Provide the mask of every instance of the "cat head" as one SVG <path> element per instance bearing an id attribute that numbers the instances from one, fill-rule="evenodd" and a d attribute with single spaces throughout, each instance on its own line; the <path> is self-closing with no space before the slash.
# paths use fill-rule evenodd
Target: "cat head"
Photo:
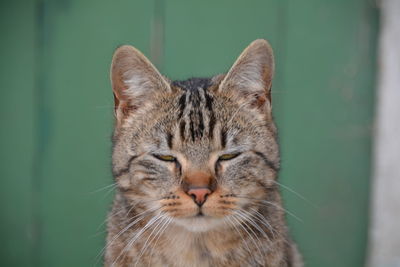
<path id="1" fill-rule="evenodd" d="M 127 203 L 149 214 L 149 216 L 162 214 L 171 218 L 175 224 L 182 226 L 191 231 L 205 231 L 222 226 L 227 222 L 235 223 L 235 219 L 259 208 L 260 202 L 268 198 L 279 168 L 279 156 L 276 130 L 271 113 L 271 87 L 274 70 L 273 52 L 266 40 L 255 40 L 244 50 L 226 75 L 219 75 L 209 79 L 194 78 L 189 80 L 172 82 L 163 76 L 159 72 L 143 54 L 132 46 L 123 46 L 117 49 L 112 60 L 111 77 L 115 103 L 115 125 L 113 155 L 113 172 L 120 193 Z"/>

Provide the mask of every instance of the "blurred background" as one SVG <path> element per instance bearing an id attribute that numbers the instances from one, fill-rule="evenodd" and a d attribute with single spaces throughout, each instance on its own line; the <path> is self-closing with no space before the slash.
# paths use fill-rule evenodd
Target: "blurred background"
<path id="1" fill-rule="evenodd" d="M 127 44 L 135 46 L 151 59 L 162 73 L 173 79 L 207 76 L 226 72 L 239 54 L 250 42 L 258 38 L 268 39 L 274 49 L 277 69 L 273 87 L 274 114 L 279 128 L 282 158 L 282 171 L 279 177 L 286 207 L 291 213 L 287 217 L 293 237 L 299 246 L 308 267 L 351 267 L 364 266 L 370 254 L 367 243 L 371 215 L 373 164 L 373 130 L 376 106 L 378 68 L 377 61 L 380 10 L 376 2 L 371 0 L 299 1 L 283 0 L 219 1 L 157 0 L 96 0 L 0 0 L 0 28 L 2 35 L 0 46 L 0 113 L 2 124 L 0 135 L 0 235 L 3 241 L 0 247 L 0 266 L 101 266 L 100 250 L 104 247 L 105 229 L 104 223 L 113 195 L 111 169 L 111 137 L 113 125 L 113 97 L 109 80 L 109 68 L 113 52 L 118 45 Z"/>

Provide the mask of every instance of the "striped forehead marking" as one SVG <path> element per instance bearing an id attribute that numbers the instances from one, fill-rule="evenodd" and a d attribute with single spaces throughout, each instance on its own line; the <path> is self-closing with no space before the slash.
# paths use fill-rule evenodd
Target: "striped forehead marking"
<path id="1" fill-rule="evenodd" d="M 179 131 L 182 141 L 190 141 L 194 142 L 205 137 L 212 138 L 215 124 L 215 117 L 213 109 L 213 96 L 206 90 L 211 84 L 210 79 L 188 79 L 190 80 L 174 82 L 173 85 L 180 87 L 183 91 L 182 95 L 178 98 L 179 115 L 178 113 L 179 127 Z"/>

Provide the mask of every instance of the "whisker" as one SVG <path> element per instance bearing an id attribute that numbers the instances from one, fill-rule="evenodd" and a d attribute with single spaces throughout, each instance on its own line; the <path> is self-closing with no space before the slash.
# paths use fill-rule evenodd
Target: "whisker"
<path id="1" fill-rule="evenodd" d="M 148 246 L 149 245 L 153 239 L 151 239 L 150 243 L 149 242 L 149 241 L 152 236 L 155 231 L 156 233 L 157 228 L 162 225 L 164 225 L 167 220 L 165 215 L 160 215 L 160 220 L 156 222 L 156 224 L 146 240 L 138 256 L 134 266 L 135 267 L 138 263 L 140 259 L 146 250 Z M 155 236 L 156 238 L 156 235 Z"/>
<path id="2" fill-rule="evenodd" d="M 155 233 L 157 234 L 155 235 L 159 234 L 158 235 L 157 239 L 156 239 L 151 251 L 150 252 L 150 256 L 149 259 L 150 257 L 149 265 L 147 266 L 151 266 L 152 258 L 154 250 L 154 248 L 155 248 L 157 244 L 159 239 L 168 227 L 169 225 L 173 220 L 173 219 L 174 218 L 170 217 L 164 227 L 163 225 L 160 231 L 160 233 Z"/>
<path id="3" fill-rule="evenodd" d="M 242 213 L 242 210 L 236 210 L 236 215 L 242 218 L 242 223 L 246 225 L 246 226 L 254 235 L 260 243 L 262 243 L 261 242 L 258 237 L 258 235 L 254 232 L 252 228 L 248 226 L 246 222 L 248 222 L 254 226 L 253 222 L 251 222 L 251 218 Z M 261 229 L 259 228 L 256 230 L 258 230 L 262 233 L 265 232 Z M 257 225 L 256 229 L 258 227 Z"/>
<path id="4" fill-rule="evenodd" d="M 157 215 L 149 220 L 143 228 L 137 233 L 132 238 L 125 246 L 121 251 L 117 257 L 110 266 L 114 266 L 114 265 L 124 253 L 125 251 L 129 251 L 129 250 L 132 246 L 147 229 L 155 222 L 160 219 L 160 215 Z M 124 255 L 123 260 L 125 257 Z"/>
<path id="5" fill-rule="evenodd" d="M 120 210 L 112 214 L 109 214 L 105 220 L 97 227 L 96 232 L 100 230 L 100 228 L 104 226 L 109 220 L 111 218 L 115 216 L 124 212 L 124 209 L 120 209 Z"/>
<path id="6" fill-rule="evenodd" d="M 96 231 L 99 231 L 99 229 L 113 217 L 125 211 L 124 207 L 123 209 L 122 207 L 120 210 L 113 213 L 114 214 L 109 214 L 105 220 L 98 226 Z M 141 201 L 134 204 L 136 205 L 132 205 L 129 210 L 125 213 L 125 218 L 127 218 L 127 215 L 136 207 L 140 204 L 152 202 L 158 200 L 149 200 L 145 201 Z M 96 233 L 95 236 L 99 234 L 100 233 Z M 133 219 L 135 216 L 133 218 L 129 218 L 129 219 Z"/>
<path id="7" fill-rule="evenodd" d="M 251 208 L 250 209 L 255 213 L 253 214 L 257 217 L 254 218 L 258 218 L 259 222 L 261 222 L 265 227 L 271 231 L 273 237 L 275 240 L 275 233 L 279 234 L 276 231 L 264 216 L 255 209 Z M 250 212 L 244 210 L 244 212 L 245 212 L 252 214 Z"/>
<path id="8" fill-rule="evenodd" d="M 315 204 L 299 193 L 297 192 L 293 189 L 288 186 L 287 186 L 276 181 L 272 181 L 276 184 L 282 187 L 290 192 L 294 194 L 298 197 L 306 202 L 312 206 L 317 209 L 319 209 L 319 207 Z"/>
<path id="9" fill-rule="evenodd" d="M 147 210 L 136 215 L 129 219 L 134 220 L 128 224 L 128 225 L 115 235 L 112 239 L 99 253 L 96 257 L 97 259 L 96 264 L 99 261 L 100 257 L 115 241 L 116 240 L 131 227 L 143 219 L 144 219 L 145 215 L 149 213 L 153 212 L 161 208 L 159 207 L 148 210 Z"/>
<path id="10" fill-rule="evenodd" d="M 257 217 L 252 217 L 256 219 L 265 226 L 268 228 L 266 229 L 270 229 L 273 237 L 275 240 L 275 234 L 283 240 L 286 244 L 290 245 L 290 241 L 289 243 L 284 236 L 278 232 L 269 224 L 267 219 L 260 213 L 255 209 L 253 208 L 249 208 L 255 213 L 253 214 L 247 211 L 243 210 L 242 211 L 249 213 L 249 214 L 254 216 L 255 215 L 257 215 Z"/>
<path id="11" fill-rule="evenodd" d="M 291 216 L 297 220 L 302 223 L 304 223 L 304 221 L 296 215 L 288 210 L 272 202 L 271 202 L 264 200 L 260 202 L 271 205 L 282 211 L 283 211 Z"/>
<path id="12" fill-rule="evenodd" d="M 225 217 L 224 220 L 224 221 L 229 223 L 239 235 L 243 242 L 246 247 L 246 248 L 249 253 L 249 255 L 252 255 L 252 252 L 245 239 L 242 234 L 236 226 L 234 222 L 231 221 L 229 217 Z M 232 219 L 232 216 L 231 217 Z"/>
<path id="13" fill-rule="evenodd" d="M 236 218 L 235 214 L 232 214 L 232 219 L 236 220 L 236 221 L 241 228 L 246 232 L 248 236 L 259 252 L 261 257 L 262 257 L 262 253 L 260 248 L 259 247 L 259 246 L 251 234 L 247 231 L 246 227 L 249 227 L 247 228 L 252 229 L 242 220 L 239 219 L 241 218 Z M 244 223 L 246 226 L 245 228 L 242 224 Z M 237 216 L 237 213 L 236 214 Z"/>
<path id="14" fill-rule="evenodd" d="M 247 223 L 248 222 L 254 227 L 256 224 L 258 228 L 258 226 L 257 224 L 244 214 L 239 210 L 238 209 L 236 215 L 240 216 L 242 218 L 242 222 L 250 231 L 257 240 L 259 244 L 255 243 L 256 246 L 259 252 L 261 257 L 262 257 L 263 253 L 258 245 L 262 243 L 258 236 L 254 231 Z M 266 235 L 266 233 L 262 230 L 261 229 L 260 233 Z M 269 239 L 268 236 L 267 238 Z M 255 241 L 254 238 L 253 240 Z"/>
<path id="15" fill-rule="evenodd" d="M 111 187 L 114 188 L 117 186 L 117 183 L 114 183 L 107 185 L 103 187 L 90 192 L 88 193 L 91 194 L 92 194 L 100 192 Z"/>
<path id="16" fill-rule="evenodd" d="M 254 200 L 259 202 L 261 203 L 253 203 L 258 205 L 263 204 L 264 204 L 264 206 L 268 207 L 266 204 L 270 205 L 282 211 L 283 211 L 293 217 L 300 222 L 304 223 L 304 221 L 293 213 L 286 209 L 272 202 L 262 199 L 253 198 L 249 197 L 241 196 L 236 195 L 235 197 L 240 198 Z"/>
<path id="17" fill-rule="evenodd" d="M 257 219 L 257 217 L 254 217 L 255 215 L 249 212 L 242 209 L 240 209 L 240 213 L 241 212 L 245 214 L 242 214 L 249 222 L 252 226 L 256 228 L 262 235 L 268 239 L 268 241 L 271 241 L 267 234 L 252 218 Z M 260 221 L 259 218 L 258 221 Z M 269 229 L 268 227 L 267 229 Z"/>

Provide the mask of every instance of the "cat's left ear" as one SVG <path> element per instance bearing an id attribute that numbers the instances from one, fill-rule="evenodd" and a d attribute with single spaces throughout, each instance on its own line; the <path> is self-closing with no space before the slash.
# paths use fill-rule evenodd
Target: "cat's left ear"
<path id="1" fill-rule="evenodd" d="M 218 91 L 231 94 L 237 97 L 238 101 L 246 103 L 252 108 L 258 109 L 260 111 L 265 114 L 269 114 L 272 106 L 271 99 L 271 92 L 272 80 L 274 73 L 274 60 L 272 48 L 266 40 L 259 39 L 254 41 L 243 51 L 220 84 Z"/>

